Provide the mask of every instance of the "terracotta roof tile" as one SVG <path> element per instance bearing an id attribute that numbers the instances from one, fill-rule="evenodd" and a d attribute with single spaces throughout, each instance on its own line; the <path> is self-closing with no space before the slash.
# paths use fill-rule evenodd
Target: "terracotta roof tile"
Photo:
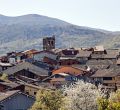
<path id="1" fill-rule="evenodd" d="M 83 74 L 83 70 L 80 70 L 80 69 L 68 66 L 63 66 L 65 67 L 62 67 L 58 69 L 53 71 L 53 74 L 61 73 L 65 73 L 77 76 Z"/>

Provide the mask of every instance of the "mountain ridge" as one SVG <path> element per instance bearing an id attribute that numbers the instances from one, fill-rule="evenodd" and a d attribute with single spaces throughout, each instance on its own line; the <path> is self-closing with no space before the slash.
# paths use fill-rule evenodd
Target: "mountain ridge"
<path id="1" fill-rule="evenodd" d="M 105 45 L 106 48 L 118 48 L 120 47 L 119 43 L 120 39 L 120 32 L 115 32 L 99 29 L 81 26 L 74 25 L 62 20 L 56 19 L 58 18 L 53 18 L 36 14 L 27 14 L 29 15 L 24 15 L 15 17 L 11 17 L 2 15 L 0 15 L 0 54 L 3 53 L 11 51 L 19 51 L 32 48 L 41 49 L 42 49 L 42 38 L 45 37 L 55 35 L 56 37 L 56 47 L 59 48 L 66 48 L 70 46 L 70 45 L 73 47 L 89 47 L 97 45 Z M 111 41 L 115 41 L 113 42 L 111 44 Z M 105 43 L 106 41 L 107 43 L 107 44 Z"/>

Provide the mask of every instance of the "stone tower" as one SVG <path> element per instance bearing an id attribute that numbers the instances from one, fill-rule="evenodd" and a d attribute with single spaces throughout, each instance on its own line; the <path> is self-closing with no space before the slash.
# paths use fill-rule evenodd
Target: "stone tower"
<path id="1" fill-rule="evenodd" d="M 55 36 L 53 35 L 54 36 L 50 37 L 43 38 L 43 50 L 48 50 L 55 49 Z"/>

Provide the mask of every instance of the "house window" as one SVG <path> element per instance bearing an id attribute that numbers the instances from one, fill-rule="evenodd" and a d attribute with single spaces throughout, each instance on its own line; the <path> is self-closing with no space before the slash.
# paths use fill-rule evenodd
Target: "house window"
<path id="1" fill-rule="evenodd" d="M 61 65 L 61 62 L 59 62 L 59 65 Z"/>
<path id="2" fill-rule="evenodd" d="M 51 43 L 52 47 L 54 43 L 52 40 Z"/>
<path id="3" fill-rule="evenodd" d="M 103 80 L 112 80 L 112 77 L 103 77 Z"/>
<path id="4" fill-rule="evenodd" d="M 0 104 L 0 110 L 4 110 L 4 105 Z"/>
<path id="5" fill-rule="evenodd" d="M 29 91 L 25 91 L 27 92 L 25 93 L 29 95 Z"/>
<path id="6" fill-rule="evenodd" d="M 35 96 L 37 92 L 34 92 L 34 94 Z"/>

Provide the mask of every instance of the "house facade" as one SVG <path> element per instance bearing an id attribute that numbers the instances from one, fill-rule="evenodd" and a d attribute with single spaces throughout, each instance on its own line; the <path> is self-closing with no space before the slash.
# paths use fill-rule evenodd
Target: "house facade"
<path id="1" fill-rule="evenodd" d="M 100 70 L 96 71 L 97 72 L 90 77 L 94 80 L 95 84 L 101 84 L 108 87 L 109 88 L 113 87 L 111 88 L 115 89 L 119 89 L 120 87 L 120 74 L 118 70 L 116 69 L 104 69 Z"/>

